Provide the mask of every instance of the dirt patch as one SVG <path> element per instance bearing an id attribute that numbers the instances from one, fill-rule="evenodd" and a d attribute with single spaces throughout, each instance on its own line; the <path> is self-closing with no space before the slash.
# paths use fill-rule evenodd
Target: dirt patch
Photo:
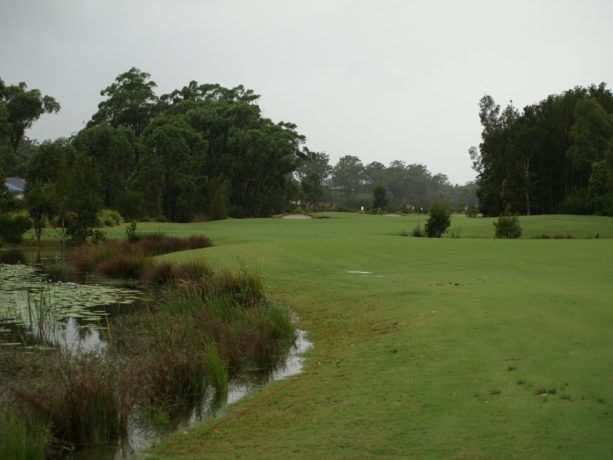
<path id="1" fill-rule="evenodd" d="M 295 219 L 297 220 L 304 219 L 302 220 L 311 219 L 313 218 L 309 215 L 301 214 L 288 214 L 281 217 L 284 219 Z"/>

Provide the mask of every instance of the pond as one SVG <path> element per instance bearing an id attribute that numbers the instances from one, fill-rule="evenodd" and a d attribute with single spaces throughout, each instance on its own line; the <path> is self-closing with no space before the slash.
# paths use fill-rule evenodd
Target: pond
<path id="1" fill-rule="evenodd" d="M 147 301 L 140 290 L 123 286 L 103 284 L 104 280 L 70 271 L 58 251 L 46 250 L 43 254 L 36 251 L 0 250 L 0 346 L 22 349 L 26 352 L 33 348 L 59 347 L 70 353 L 94 352 L 105 353 L 111 332 L 110 318 L 117 318 L 145 305 Z M 71 458 L 80 459 L 109 459 L 128 458 L 153 445 L 164 437 L 179 430 L 183 430 L 197 422 L 215 417 L 222 408 L 239 400 L 251 391 L 260 388 L 268 382 L 293 376 L 301 372 L 303 363 L 302 354 L 312 346 L 304 331 L 298 330 L 295 343 L 285 358 L 271 369 L 244 374 L 230 381 L 227 392 L 220 394 L 211 391 L 191 407 L 187 407 L 182 413 L 174 414 L 170 420 L 165 414 L 162 421 L 136 414 L 129 419 L 127 437 L 120 442 L 77 451 Z"/>

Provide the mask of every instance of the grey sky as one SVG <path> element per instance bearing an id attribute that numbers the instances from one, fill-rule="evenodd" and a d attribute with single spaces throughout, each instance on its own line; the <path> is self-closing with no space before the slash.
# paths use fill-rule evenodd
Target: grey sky
<path id="1" fill-rule="evenodd" d="M 399 160 L 426 164 L 432 173 L 445 173 L 452 182 L 463 183 L 474 178 L 466 149 L 479 143 L 478 100 L 488 92 L 500 105 L 512 100 L 520 108 L 558 91 L 603 81 L 613 87 L 613 1 L 333 1 L 286 1 L 20 0 L 0 0 L 0 76 L 7 84 L 22 81 L 55 97 L 63 107 L 59 114 L 41 118 L 28 133 L 32 138 L 42 139 L 68 135 L 79 130 L 91 116 L 101 98 L 99 92 L 119 74 L 134 66 L 151 74 L 160 94 L 181 87 L 191 80 L 234 86 L 241 83 L 261 94 L 260 104 L 267 118 L 295 122 L 311 150 L 326 151 L 334 164 L 341 155 L 357 155 L 363 162 Z"/>

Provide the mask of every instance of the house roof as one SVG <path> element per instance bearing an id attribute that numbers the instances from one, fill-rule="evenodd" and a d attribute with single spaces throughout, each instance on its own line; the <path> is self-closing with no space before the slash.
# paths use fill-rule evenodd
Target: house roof
<path id="1" fill-rule="evenodd" d="M 17 177 L 7 177 L 5 180 L 5 185 L 11 193 L 23 193 L 25 189 L 25 179 Z"/>

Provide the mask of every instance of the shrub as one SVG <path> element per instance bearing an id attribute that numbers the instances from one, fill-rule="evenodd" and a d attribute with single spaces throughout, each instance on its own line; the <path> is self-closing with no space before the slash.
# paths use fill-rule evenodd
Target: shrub
<path id="1" fill-rule="evenodd" d="M 151 266 L 153 262 L 145 261 L 147 257 L 159 255 L 182 250 L 193 249 L 212 246 L 211 240 L 203 236 L 192 236 L 185 238 L 168 237 L 160 234 L 138 235 L 135 230 L 135 224 L 130 224 L 126 232 L 132 243 L 112 241 L 97 245 L 89 244 L 82 245 L 74 249 L 71 254 L 72 261 L 79 270 L 85 272 L 95 271 L 106 276 L 121 278 L 137 279 L 142 277 Z M 151 273 L 151 282 L 155 283 L 156 273 Z"/>
<path id="2" fill-rule="evenodd" d="M 18 244 L 21 242 L 23 234 L 27 231 L 32 228 L 32 223 L 29 217 L 21 213 L 17 213 L 13 214 L 0 214 L 0 240 L 10 244 Z"/>
<path id="3" fill-rule="evenodd" d="M 153 261 L 141 254 L 119 254 L 111 259 L 105 260 L 96 265 L 95 270 L 97 273 L 111 278 L 124 279 L 140 279 L 153 263 Z"/>
<path id="4" fill-rule="evenodd" d="M 105 242 L 107 243 L 97 245 L 89 244 L 82 245 L 71 251 L 71 258 L 73 263 L 77 269 L 83 272 L 90 272 L 94 271 L 97 265 L 102 262 L 113 258 L 127 252 L 127 245 L 117 242 Z"/>
<path id="5" fill-rule="evenodd" d="M 478 216 L 479 210 L 478 206 L 476 205 L 469 205 L 471 206 L 466 206 L 465 211 L 465 213 L 466 217 L 470 218 L 474 218 Z"/>
<path id="6" fill-rule="evenodd" d="M 148 256 L 154 256 L 182 250 L 196 249 L 213 246 L 209 238 L 202 236 L 191 236 L 184 238 L 170 237 L 160 234 L 139 235 L 136 241 L 132 245 L 132 250 L 138 251 Z"/>
<path id="7" fill-rule="evenodd" d="M 446 204 L 439 201 L 435 201 L 430 208 L 429 213 L 429 217 L 425 226 L 425 231 L 428 237 L 440 238 L 448 229 L 451 223 L 451 210 Z"/>
<path id="8" fill-rule="evenodd" d="M 413 228 L 412 232 L 412 236 L 415 237 L 423 237 L 424 235 L 424 233 L 421 228 L 419 223 Z"/>
<path id="9" fill-rule="evenodd" d="M 495 228 L 495 238 L 507 238 L 512 239 L 519 238 L 522 233 L 522 229 L 519 220 L 516 216 L 507 216 L 503 215 L 498 218 L 493 224 Z"/>
<path id="10" fill-rule="evenodd" d="M 98 224 L 101 226 L 112 227 L 120 225 L 124 221 L 121 215 L 118 211 L 111 209 L 103 209 L 98 212 L 97 216 Z"/>
<path id="11" fill-rule="evenodd" d="M 139 237 L 136 231 L 137 227 L 136 221 L 132 221 L 126 228 L 125 232 L 127 241 L 130 243 L 132 243 L 136 242 L 139 238 Z"/>
<path id="12" fill-rule="evenodd" d="M 168 262 L 163 262 L 153 266 L 143 273 L 140 280 L 145 284 L 154 285 L 160 286 L 168 283 L 176 279 L 175 267 L 172 263 Z"/>

